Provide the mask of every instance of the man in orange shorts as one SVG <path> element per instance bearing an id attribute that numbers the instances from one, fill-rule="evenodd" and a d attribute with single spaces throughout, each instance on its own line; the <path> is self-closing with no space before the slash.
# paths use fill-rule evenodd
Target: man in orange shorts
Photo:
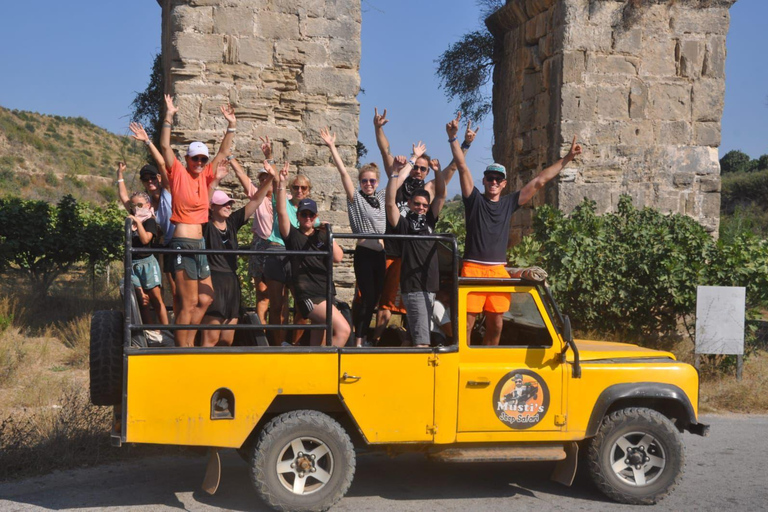
<path id="1" fill-rule="evenodd" d="M 496 163 L 489 165 L 484 172 L 483 180 L 484 194 L 476 188 L 457 139 L 458 121 L 454 120 L 447 127 L 453 157 L 458 167 L 463 200 L 465 208 L 466 230 L 465 250 L 461 275 L 465 277 L 504 278 L 510 277 L 505 269 L 511 217 L 518 207 L 527 204 L 545 184 L 558 175 L 567 164 L 583 151 L 577 143 L 574 135 L 569 153 L 553 165 L 545 169 L 519 191 L 501 196 L 507 184 L 505 167 Z M 467 302 L 467 338 L 469 342 L 477 314 L 484 312 L 487 320 L 483 345 L 499 345 L 503 323 L 503 315 L 509 308 L 511 299 L 508 293 L 470 293 Z"/>

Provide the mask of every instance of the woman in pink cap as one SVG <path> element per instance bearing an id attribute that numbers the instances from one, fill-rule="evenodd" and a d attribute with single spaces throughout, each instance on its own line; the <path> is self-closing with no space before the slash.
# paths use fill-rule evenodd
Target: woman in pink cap
<path id="1" fill-rule="evenodd" d="M 185 158 L 186 167 L 177 160 L 171 146 L 171 131 L 173 116 L 179 110 L 174 105 L 170 95 L 165 95 L 166 112 L 161 131 L 161 150 L 166 163 L 161 172 L 167 176 L 173 201 L 171 221 L 176 227 L 170 247 L 176 249 L 205 249 L 202 226 L 208 222 L 209 203 L 208 188 L 215 177 L 214 170 L 229 152 L 236 128 L 236 118 L 233 109 L 229 104 L 220 108 L 229 125 L 217 154 L 210 163 L 208 147 L 202 142 L 194 142 L 189 145 Z M 176 254 L 172 259 L 176 284 L 176 294 L 174 300 L 175 324 L 199 324 L 213 299 L 213 290 L 208 261 L 205 254 L 189 255 Z M 182 330 L 176 332 L 175 339 L 176 345 L 182 347 L 193 347 L 196 330 Z"/>
<path id="2" fill-rule="evenodd" d="M 262 203 L 270 187 L 264 186 L 252 196 L 245 206 L 233 211 L 234 200 L 223 191 L 215 190 L 211 195 L 211 200 L 209 220 L 203 227 L 205 246 L 210 249 L 225 250 L 238 250 L 237 232 L 250 218 Z M 237 267 L 237 254 L 226 255 L 216 254 L 208 257 L 213 287 L 213 302 L 208 308 L 203 319 L 203 324 L 220 324 L 227 325 L 236 324 L 240 315 L 240 284 L 236 273 Z M 234 338 L 235 330 L 207 330 L 202 332 L 202 346 L 209 347 L 220 345 L 231 346 Z M 222 160 L 219 165 L 211 188 L 215 188 L 228 172 L 228 163 Z"/>

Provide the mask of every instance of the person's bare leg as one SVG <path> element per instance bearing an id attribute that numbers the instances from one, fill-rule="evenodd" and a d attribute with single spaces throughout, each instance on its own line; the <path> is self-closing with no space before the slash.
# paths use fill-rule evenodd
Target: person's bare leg
<path id="1" fill-rule="evenodd" d="M 270 303 L 266 284 L 263 280 L 259 280 L 256 284 L 256 295 L 257 299 L 256 306 L 256 312 L 262 324 L 266 324 L 267 311 L 268 311 Z"/>
<path id="2" fill-rule="evenodd" d="M 198 302 L 198 281 L 189 278 L 184 270 L 176 271 L 176 289 L 175 302 L 179 302 L 175 317 L 175 324 L 181 325 L 186 324 L 191 324 L 192 316 Z M 175 342 L 176 346 L 183 347 L 193 346 L 196 331 L 184 330 L 179 330 L 175 332 Z"/>
<path id="3" fill-rule="evenodd" d="M 283 309 L 284 285 L 278 281 L 270 280 L 266 282 L 267 290 L 267 295 L 269 302 L 269 325 L 280 325 L 284 324 Z M 273 336 L 274 344 L 280 346 L 284 338 L 284 330 L 275 330 Z"/>
<path id="4" fill-rule="evenodd" d="M 391 317 L 391 311 L 383 308 L 379 307 L 377 314 L 376 328 L 375 328 L 373 336 L 373 341 L 377 343 L 380 339 L 383 332 L 387 326 L 389 321 Z"/>
<path id="5" fill-rule="evenodd" d="M 467 313 L 467 333 L 466 335 L 467 345 L 471 345 L 471 334 L 473 330 L 476 321 L 477 313 Z"/>
<path id="6" fill-rule="evenodd" d="M 495 346 L 499 345 L 503 324 L 503 313 L 493 313 L 485 311 L 485 334 L 483 342 L 483 345 Z"/>
<path id="7" fill-rule="evenodd" d="M 235 332 L 234 330 L 222 330 L 221 333 L 218 344 L 220 346 L 232 346 L 234 340 Z M 238 323 L 238 318 L 232 318 L 225 321 L 223 325 L 234 325 Z"/>
<path id="8" fill-rule="evenodd" d="M 218 330 L 204 330 L 201 332 L 202 336 L 202 347 L 212 347 L 216 346 L 220 339 L 222 331 Z M 222 324 L 222 318 L 215 316 L 211 316 L 205 315 L 203 318 L 203 324 L 210 325 L 218 325 Z"/>
<path id="9" fill-rule="evenodd" d="M 346 319 L 336 307 L 332 307 L 332 322 L 333 330 L 332 345 L 335 347 L 341 347 L 345 346 L 351 333 L 351 329 Z M 309 314 L 309 318 L 313 324 L 326 324 L 326 300 L 314 306 L 313 311 Z M 317 330 L 313 330 L 311 336 L 311 344 L 314 346 L 321 344 L 321 339 L 324 332 Z"/>
<path id="10" fill-rule="evenodd" d="M 158 286 L 147 291 L 151 303 L 157 317 L 159 323 L 167 326 L 169 322 L 166 307 L 163 300 L 162 293 L 162 287 Z"/>

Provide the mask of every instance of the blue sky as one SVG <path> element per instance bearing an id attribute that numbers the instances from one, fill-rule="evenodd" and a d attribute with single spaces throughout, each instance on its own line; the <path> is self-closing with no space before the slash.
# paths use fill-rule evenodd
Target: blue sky
<path id="1" fill-rule="evenodd" d="M 116 133 L 127 134 L 129 105 L 135 93 L 146 87 L 153 56 L 160 50 L 160 8 L 155 0 L 122 1 L 84 0 L 65 2 L 56 0 L 3 3 L 3 29 L 0 33 L 1 63 L 5 72 L 0 84 L 0 106 L 68 116 L 82 116 Z M 427 143 L 429 152 L 445 162 L 449 159 L 444 127 L 457 107 L 448 103 L 435 77 L 435 59 L 462 34 L 480 26 L 478 10 L 473 0 L 363 0 L 363 36 L 362 80 L 360 138 L 369 149 L 368 159 L 378 158 L 372 127 L 373 106 L 387 107 L 391 121 L 386 127 L 394 152 L 406 153 L 420 137 Z M 727 40 L 728 52 L 725 110 L 723 119 L 721 155 L 732 149 L 741 149 L 753 157 L 768 153 L 768 65 L 764 52 L 768 45 L 768 32 L 763 25 L 768 17 L 768 0 L 739 0 L 731 10 L 731 29 Z M 475 173 L 491 161 L 492 121 L 486 119 L 467 160 Z M 457 191 L 458 183 L 452 183 L 451 194 Z"/>

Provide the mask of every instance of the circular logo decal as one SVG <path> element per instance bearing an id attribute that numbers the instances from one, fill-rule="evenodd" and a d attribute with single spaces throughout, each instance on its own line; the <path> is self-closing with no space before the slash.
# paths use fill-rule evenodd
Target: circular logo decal
<path id="1" fill-rule="evenodd" d="M 549 405 L 549 393 L 546 384 L 539 375 L 529 370 L 521 369 L 511 371 L 501 379 L 494 390 L 493 399 L 494 413 L 504 424 L 514 429 L 525 429 L 530 428 L 539 423 L 547 413 Z"/>

